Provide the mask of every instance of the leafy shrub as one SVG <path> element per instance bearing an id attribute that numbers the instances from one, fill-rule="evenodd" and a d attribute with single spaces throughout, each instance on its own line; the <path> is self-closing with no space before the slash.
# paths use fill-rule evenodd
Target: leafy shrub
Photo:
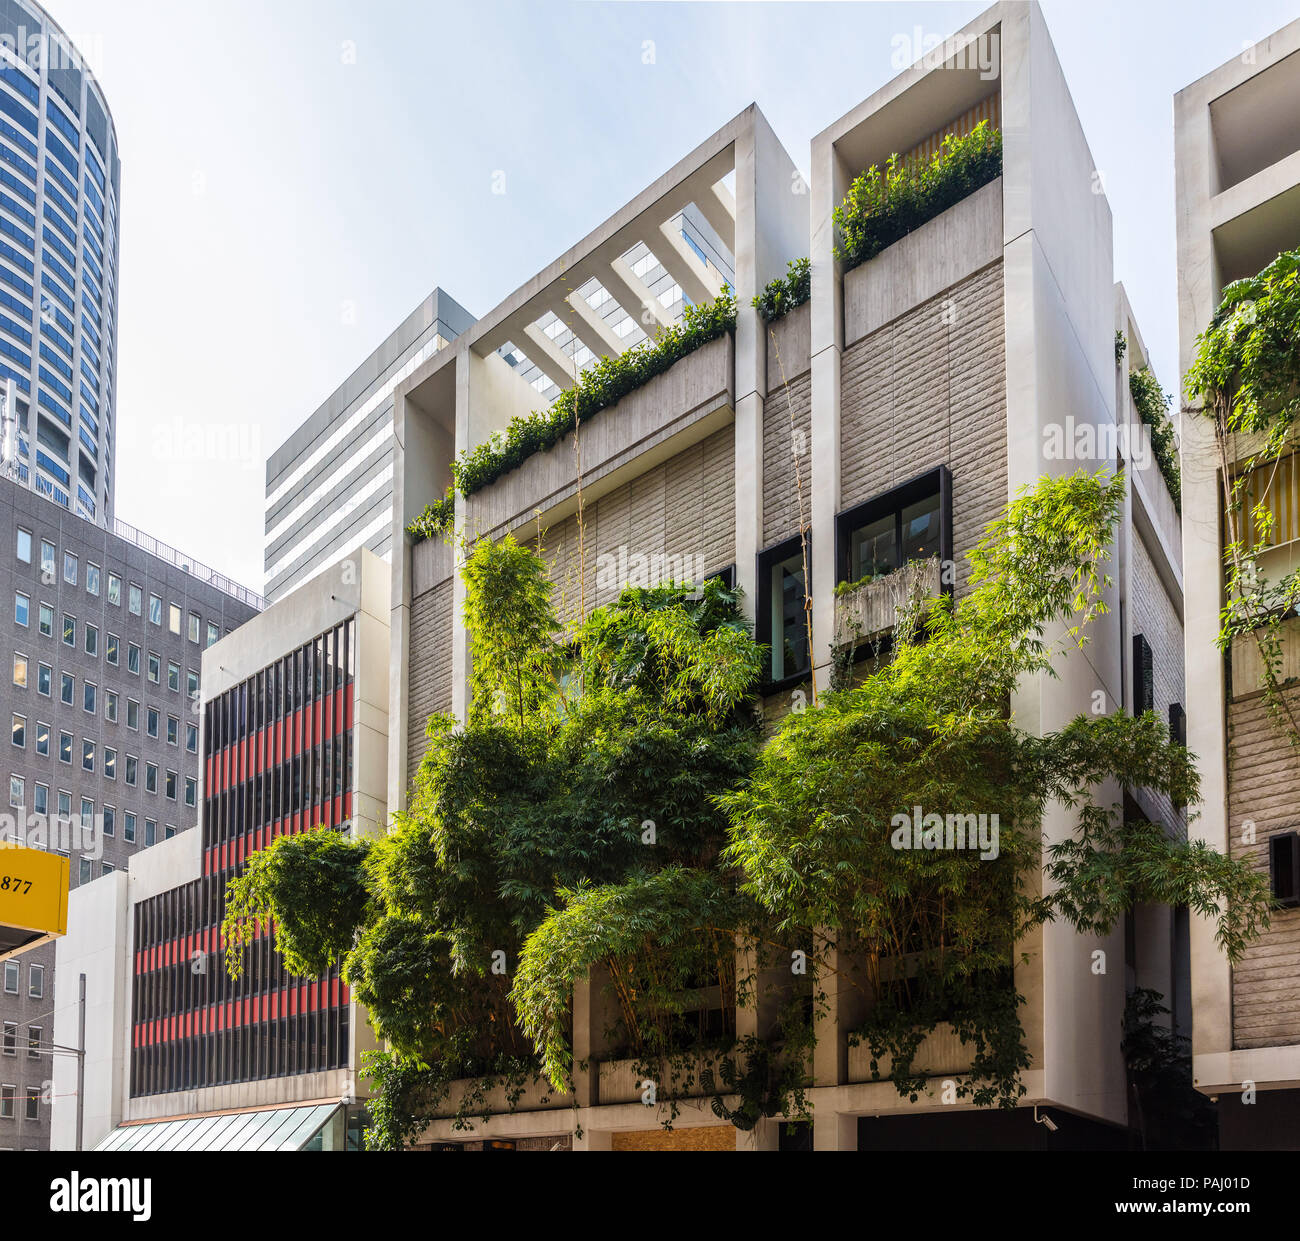
<path id="1" fill-rule="evenodd" d="M 1165 481 L 1176 509 L 1181 513 L 1181 479 L 1177 447 L 1173 426 L 1167 414 L 1172 398 L 1162 390 L 1153 373 L 1146 366 L 1129 373 L 1130 392 L 1140 419 L 1150 430 L 1153 451 L 1157 465 Z"/>
<path id="2" fill-rule="evenodd" d="M 779 319 L 789 312 L 808 301 L 811 293 L 811 275 L 810 260 L 806 257 L 789 261 L 787 277 L 779 277 L 768 283 L 760 294 L 753 298 L 752 305 L 757 308 L 763 320 L 770 323 Z"/>
<path id="3" fill-rule="evenodd" d="M 574 387 L 560 394 L 549 409 L 514 418 L 504 432 L 460 456 L 452 464 L 455 486 L 465 498 L 522 465 L 533 454 L 550 449 L 576 426 L 670 368 L 675 362 L 735 327 L 736 302 L 729 288 L 713 301 L 686 307 L 681 323 L 663 329 L 658 335 L 614 358 L 603 357 L 582 373 Z"/>
<path id="4" fill-rule="evenodd" d="M 454 528 L 455 512 L 455 488 L 449 487 L 443 499 L 429 503 L 420 515 L 407 526 L 407 532 L 416 544 L 433 537 L 449 537 Z"/>
<path id="5" fill-rule="evenodd" d="M 832 213 L 840 236 L 834 254 L 847 271 L 862 264 L 1002 173 L 1001 133 L 982 120 L 965 138 L 950 133 L 944 137 L 940 150 L 930 161 L 906 160 L 894 153 L 883 169 L 874 164 L 854 180 L 842 204 Z"/>

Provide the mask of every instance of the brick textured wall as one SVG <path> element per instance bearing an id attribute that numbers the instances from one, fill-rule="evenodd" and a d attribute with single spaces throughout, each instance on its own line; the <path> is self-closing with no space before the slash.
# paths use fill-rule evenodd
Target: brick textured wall
<path id="1" fill-rule="evenodd" d="M 407 768 L 408 779 L 412 779 L 427 748 L 426 725 L 429 716 L 435 712 L 450 711 L 452 706 L 453 580 L 449 578 L 412 600 L 410 634 L 410 660 L 408 687 L 408 745 Z"/>
<path id="2" fill-rule="evenodd" d="M 1300 784 L 1300 760 L 1270 718 L 1264 697 L 1258 694 L 1231 702 L 1228 709 L 1230 850 L 1233 856 L 1249 858 L 1260 871 L 1267 875 L 1269 836 L 1276 831 L 1300 830 L 1300 802 L 1295 793 Z M 1248 950 L 1233 971 L 1233 1047 L 1246 1048 L 1300 1044 L 1300 908 L 1275 911 L 1270 930 Z M 1243 820 L 1255 822 L 1255 843 L 1243 843 Z M 1293 710 L 1300 714 L 1300 687 L 1287 693 Z"/>
<path id="3" fill-rule="evenodd" d="M 799 533 L 799 481 L 802 485 L 804 519 L 810 519 L 812 499 L 811 452 L 811 373 L 805 372 L 789 380 L 788 387 L 778 386 L 769 393 L 764 406 L 763 421 L 763 545 L 767 546 Z"/>
<path id="4" fill-rule="evenodd" d="M 963 554 L 978 542 L 987 523 L 997 516 L 1007 499 L 1005 375 L 1002 262 L 997 261 L 847 348 L 843 355 L 841 404 L 841 509 L 862 502 L 943 462 L 953 474 L 953 529 L 959 591 L 968 576 Z"/>
<path id="5" fill-rule="evenodd" d="M 670 1131 L 659 1128 L 643 1131 L 614 1132 L 611 1136 L 611 1149 L 617 1151 L 736 1151 L 736 1129 L 730 1125 L 677 1128 Z"/>
<path id="6" fill-rule="evenodd" d="M 1132 634 L 1143 634 L 1152 649 L 1154 680 L 1154 710 L 1163 721 L 1168 722 L 1168 710 L 1171 703 L 1185 704 L 1184 650 L 1182 625 L 1174 604 L 1167 592 L 1143 541 L 1135 526 L 1130 544 L 1133 556 L 1129 602 Z M 1179 819 L 1167 797 L 1148 794 L 1147 796 L 1168 823 Z M 1125 688 L 1126 702 L 1131 711 L 1134 701 L 1133 662 L 1131 652 L 1126 652 L 1125 667 L 1129 683 Z"/>
<path id="7" fill-rule="evenodd" d="M 585 604 L 588 612 L 614 600 L 620 591 L 618 572 L 601 582 L 601 564 L 617 565 L 621 554 L 630 572 L 635 566 L 634 557 L 674 557 L 679 565 L 702 565 L 702 572 L 712 572 L 735 562 L 734 427 L 728 426 L 584 507 L 582 561 L 585 565 Z M 576 514 L 543 532 L 543 554 L 551 564 L 551 577 L 556 586 L 556 610 L 567 625 L 578 618 L 583 597 L 579 575 L 579 535 Z M 525 528 L 520 537 L 535 537 L 535 527 Z"/>

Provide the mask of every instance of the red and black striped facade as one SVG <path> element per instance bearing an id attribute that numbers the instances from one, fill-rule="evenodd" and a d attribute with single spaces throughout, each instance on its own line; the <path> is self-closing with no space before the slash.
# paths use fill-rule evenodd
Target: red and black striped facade
<path id="1" fill-rule="evenodd" d="M 355 621 L 349 618 L 205 704 L 203 727 L 203 876 L 140 903 L 134 909 L 134 981 L 132 996 L 131 1094 L 136 1097 L 345 1067 L 349 1056 L 349 996 L 335 969 L 313 981 L 288 974 L 266 933 L 244 948 L 244 969 L 237 980 L 226 974 L 220 931 L 227 881 L 241 872 L 247 857 L 279 836 L 319 826 L 346 827 L 352 815 Z"/>

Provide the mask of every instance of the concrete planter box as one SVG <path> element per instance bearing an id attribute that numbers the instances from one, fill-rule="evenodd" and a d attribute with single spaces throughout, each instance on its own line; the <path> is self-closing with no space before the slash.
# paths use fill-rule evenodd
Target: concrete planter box
<path id="1" fill-rule="evenodd" d="M 811 302 L 794 309 L 775 322 L 762 325 L 766 354 L 766 368 L 767 388 L 769 394 L 780 391 L 784 380 L 789 383 L 810 369 L 810 324 Z"/>
<path id="2" fill-rule="evenodd" d="M 973 1056 L 948 1023 L 942 1023 L 923 1040 L 913 1061 L 914 1070 L 928 1076 L 961 1074 L 969 1071 Z M 848 1048 L 847 1076 L 850 1082 L 865 1082 L 878 1079 L 872 1076 L 870 1047 L 863 1043 Z M 877 1078 L 887 1080 L 892 1070 L 891 1057 L 885 1056 L 878 1061 L 879 1071 Z"/>
<path id="3" fill-rule="evenodd" d="M 733 418 L 734 342 L 730 332 L 694 351 L 613 406 L 596 413 L 581 429 L 584 500 L 591 502 L 636 474 L 713 433 Z M 572 433 L 549 451 L 532 455 L 524 464 L 470 497 L 466 503 L 467 533 L 497 537 L 519 524 L 534 521 L 540 509 L 543 522 L 560 519 L 576 509 L 577 474 Z"/>
<path id="4" fill-rule="evenodd" d="M 635 1070 L 635 1061 L 631 1060 L 604 1061 L 598 1065 L 598 1104 L 603 1105 L 641 1101 L 644 1076 Z M 715 1069 L 722 1056 L 699 1057 L 695 1066 L 693 1083 L 686 1092 L 688 1097 L 702 1097 L 708 1094 L 700 1084 L 701 1073 L 706 1067 Z"/>
<path id="5" fill-rule="evenodd" d="M 480 1116 L 485 1110 L 493 1115 L 507 1114 L 512 1111 L 519 1112 L 556 1109 L 572 1106 L 573 1098 L 571 1094 L 560 1094 L 544 1080 L 527 1084 L 512 1109 L 504 1088 L 498 1087 L 486 1093 L 483 1099 L 471 1116 Z M 437 1117 L 448 1118 L 455 1116 L 461 1103 L 471 1093 L 475 1079 L 461 1079 L 450 1084 L 447 1097 L 437 1109 Z"/>
<path id="6" fill-rule="evenodd" d="M 932 298 L 1001 257 L 1003 245 L 1002 177 L 998 177 L 844 276 L 844 339 L 847 346 Z"/>
<path id="7" fill-rule="evenodd" d="M 835 599 L 835 642 L 855 644 L 882 634 L 897 625 L 900 611 L 910 599 L 935 597 L 940 591 L 940 563 L 937 557 L 909 563 L 892 573 L 865 584 Z"/>
<path id="8" fill-rule="evenodd" d="M 412 547 L 411 585 L 412 597 L 417 597 L 453 575 L 454 567 L 453 548 L 440 536 L 423 540 Z"/>

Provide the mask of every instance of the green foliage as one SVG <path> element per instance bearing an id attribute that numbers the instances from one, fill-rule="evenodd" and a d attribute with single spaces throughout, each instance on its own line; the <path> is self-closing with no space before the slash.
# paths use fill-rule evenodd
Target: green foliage
<path id="1" fill-rule="evenodd" d="M 503 433 L 462 454 L 452 464 L 454 484 L 465 498 L 515 469 L 534 454 L 552 448 L 580 424 L 665 371 L 682 358 L 735 327 L 736 303 L 729 289 L 713 301 L 685 308 L 682 323 L 662 329 L 656 336 L 614 358 L 603 357 L 581 373 L 575 385 L 560 394 L 549 409 L 513 419 Z"/>
<path id="2" fill-rule="evenodd" d="M 888 1056 L 895 1087 L 910 1098 L 926 1086 L 913 1064 L 924 1035 L 948 1021 L 974 1053 L 973 1070 L 958 1089 L 979 1104 L 1015 1105 L 1026 1055 L 1010 971 L 1025 933 L 1059 916 L 1083 932 L 1105 934 L 1136 898 L 1184 903 L 1217 919 L 1220 942 L 1232 960 L 1267 920 L 1262 883 L 1246 864 L 1122 818 L 1122 808 L 1100 798 L 1107 782 L 1164 793 L 1177 803 L 1196 799 L 1196 773 L 1156 716 L 1081 716 L 1059 732 L 1040 737 L 1021 731 L 1008 709 L 1013 691 L 1027 674 L 1052 674 L 1057 655 L 1088 640 L 1088 627 L 1105 612 L 1106 563 L 1123 497 L 1123 480 L 1083 474 L 1043 480 L 1013 501 L 970 557 L 972 590 L 958 601 L 942 595 L 903 617 L 891 660 L 856 688 L 824 694 L 818 710 L 789 715 L 764 749 L 750 781 L 720 798 L 733 820 L 727 859 L 744 872 L 743 890 L 782 928 L 812 925 L 855 949 L 860 971 L 852 981 L 869 1000 L 870 1021 L 859 1033 L 877 1062 Z M 999 825 L 995 858 L 971 849 L 900 847 L 898 815 L 913 811 L 946 830 L 981 814 Z M 1044 850 L 1041 824 L 1052 805 L 1076 812 L 1076 834 Z M 1058 886 L 1044 896 L 1024 884 L 1043 864 Z"/>
<path id="3" fill-rule="evenodd" d="M 1181 476 L 1174 427 L 1167 413 L 1172 400 L 1171 396 L 1163 392 L 1153 373 L 1146 366 L 1129 372 L 1129 388 L 1139 417 L 1150 431 L 1153 453 L 1176 509 L 1181 513 Z"/>
<path id="4" fill-rule="evenodd" d="M 1300 412 L 1300 249 L 1283 252 L 1256 276 L 1230 283 L 1206 331 L 1198 338 L 1196 355 L 1184 384 L 1194 411 L 1211 421 L 1224 482 L 1226 601 L 1221 614 L 1220 647 L 1227 651 L 1238 638 L 1253 642 L 1259 651 L 1267 706 L 1273 722 L 1294 747 L 1300 748 L 1300 720 L 1283 691 L 1282 622 L 1300 606 L 1300 572 L 1264 573 L 1259 556 L 1272 542 L 1273 516 L 1266 495 L 1247 505 L 1247 487 L 1252 471 L 1287 454 L 1295 445 L 1296 420 Z M 1250 450 L 1242 460 L 1235 455 L 1242 446 Z"/>
<path id="5" fill-rule="evenodd" d="M 444 497 L 440 500 L 429 503 L 418 517 L 413 520 L 406 528 L 414 544 L 429 538 L 437 537 L 450 538 L 454 530 L 455 512 L 455 492 L 453 487 L 449 487 Z"/>
<path id="6" fill-rule="evenodd" d="M 883 169 L 874 164 L 853 181 L 843 203 L 832 213 L 840 236 L 834 253 L 848 271 L 871 258 L 1000 175 L 1002 170 L 1001 133 L 982 121 L 966 136 L 945 135 L 939 152 L 929 161 L 903 159 L 893 153 Z"/>
<path id="7" fill-rule="evenodd" d="M 805 257 L 789 261 L 787 276 L 777 278 L 768 283 L 763 290 L 752 299 L 752 305 L 757 308 L 764 322 L 771 323 L 808 301 L 811 295 L 811 267 L 809 258 Z"/>
<path id="8" fill-rule="evenodd" d="M 353 929 L 362 922 L 369 902 L 361 871 L 370 848 L 369 841 L 351 839 L 333 829 L 324 827 L 277 838 L 271 845 L 251 855 L 244 870 L 228 884 L 222 928 L 228 969 L 232 977 L 240 973 L 243 947 L 269 926 L 273 917 L 283 911 L 293 911 L 287 921 L 275 923 L 276 944 L 290 972 L 315 976 L 341 961 L 351 947 Z"/>
<path id="9" fill-rule="evenodd" d="M 1136 1104 L 1137 1124 L 1144 1149 L 1199 1150 L 1216 1149 L 1216 1122 L 1214 1106 L 1193 1084 L 1190 1040 L 1175 1033 L 1164 1019 L 1170 1014 L 1158 992 L 1139 987 L 1128 996 L 1123 1021 L 1123 1048 L 1131 1095 Z"/>
<path id="10" fill-rule="evenodd" d="M 1115 361 L 1117 366 L 1121 363 L 1126 353 L 1128 344 L 1127 339 L 1123 332 L 1117 329 L 1115 333 L 1114 344 Z"/>

